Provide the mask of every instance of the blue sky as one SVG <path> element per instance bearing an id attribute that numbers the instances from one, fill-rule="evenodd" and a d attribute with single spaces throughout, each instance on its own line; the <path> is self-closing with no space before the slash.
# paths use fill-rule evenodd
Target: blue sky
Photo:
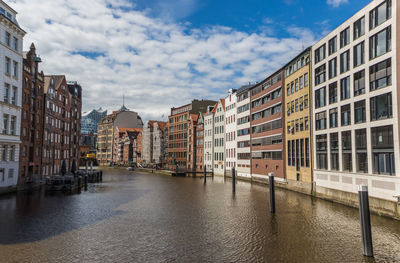
<path id="1" fill-rule="evenodd" d="M 42 68 L 46 74 L 65 74 L 68 80 L 77 80 L 83 87 L 83 111 L 101 107 L 111 110 L 119 109 L 124 94 L 127 107 L 138 112 L 145 120 L 165 118 L 169 114 L 170 108 L 189 103 L 191 99 L 216 99 L 225 97 L 229 88 L 237 88 L 249 82 L 260 81 L 286 63 L 304 48 L 314 43 L 325 34 L 345 21 L 370 1 L 364 0 L 303 0 L 263 1 L 249 0 L 245 1 L 205 0 L 84 0 L 13 0 L 8 3 L 17 11 L 19 24 L 28 33 L 23 40 L 25 50 L 33 41 L 42 59 Z"/>

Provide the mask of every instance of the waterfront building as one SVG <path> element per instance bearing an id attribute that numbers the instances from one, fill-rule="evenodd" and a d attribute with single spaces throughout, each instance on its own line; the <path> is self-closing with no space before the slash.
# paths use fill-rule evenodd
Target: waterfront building
<path id="1" fill-rule="evenodd" d="M 120 110 L 115 111 L 108 115 L 102 118 L 98 125 L 98 129 L 97 148 L 97 152 L 96 157 L 100 165 L 108 165 L 112 164 L 115 148 L 114 138 L 115 139 L 114 133 L 116 127 L 121 128 L 130 128 L 143 129 L 143 122 L 140 116 L 135 112 L 128 109 L 123 105 Z"/>
<path id="2" fill-rule="evenodd" d="M 214 161 L 213 155 L 214 157 L 214 109 L 216 109 L 217 104 L 215 104 L 215 105 L 207 107 L 207 110 L 204 114 L 204 165 L 206 166 L 207 172 L 212 172 L 213 170 L 214 165 L 213 159 Z"/>
<path id="3" fill-rule="evenodd" d="M 251 97 L 251 118 L 250 122 L 251 126 L 251 130 L 248 128 L 238 130 L 238 137 L 251 134 L 251 147 L 252 157 L 251 162 L 252 180 L 257 181 L 266 181 L 268 173 L 273 172 L 277 181 L 285 181 L 285 168 L 284 155 L 285 149 L 283 144 L 284 138 L 284 132 L 282 124 L 285 123 L 285 116 L 282 112 L 284 109 L 284 93 L 281 91 L 284 86 L 284 70 L 281 69 L 276 72 L 261 82 L 256 84 L 250 89 Z"/>
<path id="4" fill-rule="evenodd" d="M 142 161 L 147 164 L 156 164 L 160 165 L 163 161 L 163 151 L 165 151 L 163 142 L 165 126 L 167 125 L 167 122 L 157 121 L 150 120 L 144 125 L 142 135 Z"/>
<path id="5" fill-rule="evenodd" d="M 237 95 L 236 90 L 230 88 L 228 95 L 225 99 L 225 157 L 226 173 L 231 176 L 232 172 L 232 168 L 236 169 L 237 161 L 237 142 L 236 138 L 237 128 L 237 117 L 236 119 L 237 113 Z"/>
<path id="6" fill-rule="evenodd" d="M 251 152 L 250 143 L 251 137 L 250 132 L 238 136 L 238 130 L 244 131 L 242 130 L 250 131 L 250 93 L 249 89 L 251 88 L 250 84 L 240 88 L 236 93 L 237 99 L 236 111 L 237 113 L 236 139 L 237 143 L 237 176 L 249 179 L 251 179 Z"/>
<path id="7" fill-rule="evenodd" d="M 191 103 L 180 107 L 171 109 L 171 114 L 168 118 L 168 157 L 167 159 L 168 169 L 172 170 L 176 168 L 176 164 L 180 168 L 187 169 L 187 153 L 188 149 L 187 145 L 188 135 L 188 126 L 189 114 L 192 114 L 206 111 L 209 105 L 214 105 L 216 101 L 202 100 L 193 100 Z"/>
<path id="8" fill-rule="evenodd" d="M 312 48 L 313 55 L 312 62 L 314 73 L 312 80 L 314 96 L 313 111 L 315 122 L 314 129 L 314 176 L 317 197 L 319 196 L 357 205 L 357 193 L 359 185 L 368 185 L 371 206 L 379 211 L 394 211 L 400 194 L 399 118 L 400 56 L 400 10 L 399 1 L 383 0 L 375 0 L 354 15 L 315 44 Z"/>
<path id="9" fill-rule="evenodd" d="M 121 141 L 123 145 L 123 157 L 122 157 L 124 166 L 125 165 L 129 165 L 137 163 L 137 148 L 138 144 L 137 140 L 138 136 L 140 133 L 140 131 L 133 131 L 127 130 L 122 137 Z"/>
<path id="10" fill-rule="evenodd" d="M 215 175 L 226 176 L 225 155 L 225 99 L 220 99 L 217 104 L 213 111 L 214 115 L 214 156 L 213 154 L 214 173 Z"/>
<path id="11" fill-rule="evenodd" d="M 39 64 L 41 60 L 36 53 L 36 49 L 33 43 L 32 43 L 28 52 L 23 52 L 23 64 L 22 97 L 21 130 L 21 145 L 19 153 L 19 172 L 18 185 L 23 188 L 25 186 L 36 182 L 42 178 L 42 162 L 43 124 L 44 87 L 44 76 L 43 71 L 39 72 Z"/>
<path id="12" fill-rule="evenodd" d="M 19 171 L 20 132 L 21 124 L 22 78 L 22 70 L 23 58 L 22 54 L 23 42 L 25 31 L 20 28 L 16 18 L 17 12 L 7 5 L 4 1 L 0 1 L 0 19 L 1 23 L 0 28 L 0 57 L 2 68 L 0 79 L 1 86 L 0 91 L 0 191 L 5 191 L 15 188 L 17 184 Z"/>
<path id="13" fill-rule="evenodd" d="M 197 119 L 196 138 L 196 149 L 195 153 L 196 163 L 195 168 L 196 166 L 196 171 L 200 173 L 205 171 L 204 170 L 204 113 L 199 113 L 198 120 Z"/>
<path id="14" fill-rule="evenodd" d="M 188 138 L 187 143 L 188 147 L 187 162 L 187 171 L 192 173 L 193 177 L 194 176 L 196 175 L 197 161 L 196 157 L 197 147 L 197 124 L 199 116 L 199 114 L 191 114 L 189 115 L 188 126 Z"/>
<path id="15" fill-rule="evenodd" d="M 74 162 L 77 167 L 80 153 L 79 148 L 81 109 L 81 95 L 82 93 L 80 85 L 75 82 L 69 82 L 68 85 L 64 75 L 51 75 L 44 78 L 44 117 L 42 165 L 42 170 L 43 176 L 51 176 L 61 174 L 61 166 L 64 161 L 68 172 L 69 172 Z"/>
<path id="16" fill-rule="evenodd" d="M 286 164 L 286 179 L 288 183 L 288 188 L 310 194 L 312 193 L 312 185 L 313 181 L 312 172 L 312 126 L 312 108 L 310 104 L 312 92 L 310 79 L 311 75 L 311 48 L 307 48 L 285 66 L 285 79 L 286 89 L 282 92 L 286 92 L 285 100 L 286 106 L 285 116 L 286 122 L 285 137 L 286 155 L 287 153 Z"/>
<path id="17" fill-rule="evenodd" d="M 142 128 L 123 128 L 117 126 L 114 131 L 113 148 L 113 158 L 112 163 L 119 165 L 127 164 L 125 159 L 130 159 L 134 156 L 132 155 L 135 154 L 135 158 L 137 162 L 138 148 L 138 144 L 132 140 L 136 140 L 142 132 Z M 133 153 L 133 149 L 128 149 L 128 153 L 126 153 L 125 144 L 126 142 L 128 147 L 133 147 L 133 142 L 135 147 L 135 153 Z M 134 138 L 131 137 L 134 135 Z"/>

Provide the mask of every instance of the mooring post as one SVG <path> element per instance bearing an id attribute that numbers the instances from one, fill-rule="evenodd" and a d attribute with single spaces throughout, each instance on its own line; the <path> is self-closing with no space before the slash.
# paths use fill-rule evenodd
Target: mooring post
<path id="1" fill-rule="evenodd" d="M 103 180 L 103 174 L 102 170 L 99 171 L 100 175 L 100 182 L 104 181 Z"/>
<path id="2" fill-rule="evenodd" d="M 92 174 L 93 172 L 93 161 L 90 162 L 90 168 Z"/>
<path id="3" fill-rule="evenodd" d="M 206 182 L 206 165 L 204 165 L 204 185 Z"/>
<path id="4" fill-rule="evenodd" d="M 84 180 L 84 190 L 87 191 L 88 189 L 88 175 L 85 175 Z"/>
<path id="5" fill-rule="evenodd" d="M 212 167 L 212 178 L 214 178 L 214 167 Z"/>
<path id="6" fill-rule="evenodd" d="M 88 161 L 86 161 L 86 174 L 88 174 Z"/>
<path id="7" fill-rule="evenodd" d="M 275 197 L 274 180 L 274 173 L 270 172 L 272 173 L 269 173 L 269 181 L 270 199 L 270 211 L 271 213 L 275 213 Z"/>
<path id="8" fill-rule="evenodd" d="M 178 164 L 176 164 L 176 176 L 178 176 Z"/>
<path id="9" fill-rule="evenodd" d="M 81 179 L 82 180 L 81 176 L 78 176 L 78 189 L 80 192 L 81 189 L 82 183 Z"/>
<path id="10" fill-rule="evenodd" d="M 368 194 L 368 186 L 363 185 L 359 185 L 359 191 L 358 189 L 359 197 L 359 208 L 361 228 L 362 237 L 362 241 L 363 255 L 369 257 L 373 257 L 373 249 L 372 238 L 370 218 L 370 212 Z"/>
<path id="11" fill-rule="evenodd" d="M 232 192 L 235 193 L 236 187 L 236 173 L 235 168 L 232 168 Z"/>

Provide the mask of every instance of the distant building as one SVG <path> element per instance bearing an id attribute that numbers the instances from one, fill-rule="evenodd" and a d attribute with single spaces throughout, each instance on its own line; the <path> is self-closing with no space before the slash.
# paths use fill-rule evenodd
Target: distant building
<path id="1" fill-rule="evenodd" d="M 164 137 L 165 129 L 167 122 L 158 121 L 154 121 L 150 120 L 144 126 L 142 136 L 142 161 L 148 164 L 160 164 L 163 162 L 164 158 L 165 144 L 163 143 Z"/>
<path id="2" fill-rule="evenodd" d="M 251 85 L 247 85 L 240 88 L 237 92 L 237 123 L 236 130 L 237 152 L 236 154 L 237 158 L 237 173 L 238 177 L 243 177 L 249 179 L 251 178 L 251 150 L 250 146 L 251 142 L 250 133 L 238 136 L 237 131 L 250 130 L 250 90 Z"/>
<path id="3" fill-rule="evenodd" d="M 201 112 L 205 112 L 208 106 L 215 104 L 215 101 L 203 100 L 193 100 L 191 103 L 180 107 L 171 109 L 171 114 L 168 118 L 168 161 L 167 159 L 169 169 L 175 169 L 177 164 L 180 168 L 187 168 L 187 152 L 188 126 L 189 114 Z"/>
<path id="4" fill-rule="evenodd" d="M 39 64 L 41 60 L 36 54 L 36 48 L 32 42 L 29 52 L 24 52 L 23 67 L 22 111 L 21 124 L 21 141 L 19 165 L 20 172 L 19 173 L 18 185 L 22 187 L 26 184 L 42 179 L 42 162 L 43 124 L 44 86 L 44 76 L 43 71 L 39 73 Z"/>
<path id="5" fill-rule="evenodd" d="M 90 111 L 86 112 L 82 114 L 82 128 L 81 133 L 84 134 L 97 134 L 97 125 L 100 120 L 107 115 L 107 110 L 102 111 L 102 107 L 98 109 L 94 109 Z"/>
<path id="6" fill-rule="evenodd" d="M 236 168 L 237 162 L 237 137 L 236 133 L 237 127 L 237 95 L 236 90 L 230 88 L 228 95 L 225 99 L 225 140 L 225 152 L 226 168 L 227 174 L 232 175 L 232 168 Z"/>
<path id="7" fill-rule="evenodd" d="M 207 172 L 209 172 L 213 171 L 214 164 L 213 159 L 214 161 L 213 155 L 214 157 L 214 109 L 216 108 L 217 104 L 217 102 L 215 105 L 207 107 L 207 111 L 204 114 L 204 150 L 203 148 L 204 154 L 204 165 L 206 166 Z"/>
<path id="8" fill-rule="evenodd" d="M 215 175 L 225 176 L 226 167 L 225 166 L 225 100 L 221 98 L 216 106 L 213 110 L 214 118 L 214 152 L 213 159 L 214 171 Z"/>
<path id="9" fill-rule="evenodd" d="M 17 184 L 19 167 L 20 135 L 21 120 L 22 76 L 22 68 L 23 60 L 22 55 L 23 39 L 25 32 L 20 28 L 16 19 L 17 12 L 15 11 L 2 1 L 0 1 L 0 7 L 2 11 L 0 14 L 1 43 L 0 47 L 2 71 L 0 75 L 0 81 L 2 88 L 0 88 L 0 191 L 10 188 L 15 188 Z"/>
<path id="10" fill-rule="evenodd" d="M 140 116 L 136 112 L 130 111 L 123 105 L 120 110 L 114 112 L 102 118 L 98 124 L 97 153 L 96 157 L 101 165 L 110 165 L 113 161 L 114 151 L 116 151 L 114 141 L 115 137 L 114 133 L 116 127 L 121 128 L 132 128 L 143 129 L 143 122 Z M 140 144 L 140 151 L 141 149 L 141 142 Z"/>
<path id="11" fill-rule="evenodd" d="M 196 173 L 197 163 L 196 155 L 197 149 L 197 124 L 199 116 L 199 114 L 191 114 L 189 115 L 188 126 L 188 135 L 187 146 L 188 144 L 187 151 L 187 171 Z"/>

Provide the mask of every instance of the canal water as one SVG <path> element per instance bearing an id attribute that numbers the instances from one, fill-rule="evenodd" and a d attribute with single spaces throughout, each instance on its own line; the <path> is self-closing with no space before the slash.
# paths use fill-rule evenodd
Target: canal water
<path id="1" fill-rule="evenodd" d="M 371 217 L 375 258 L 364 258 L 362 254 L 358 210 L 285 190 L 276 190 L 276 215 L 270 215 L 268 205 L 268 191 L 267 186 L 238 182 L 235 195 L 232 194 L 231 182 L 222 178 L 208 178 L 205 186 L 201 178 L 181 178 L 116 170 L 106 170 L 103 177 L 103 183 L 90 186 L 87 192 L 73 195 L 47 195 L 43 192 L 29 193 L 0 197 L 0 262 L 376 262 L 400 262 L 400 222 L 375 215 Z"/>

